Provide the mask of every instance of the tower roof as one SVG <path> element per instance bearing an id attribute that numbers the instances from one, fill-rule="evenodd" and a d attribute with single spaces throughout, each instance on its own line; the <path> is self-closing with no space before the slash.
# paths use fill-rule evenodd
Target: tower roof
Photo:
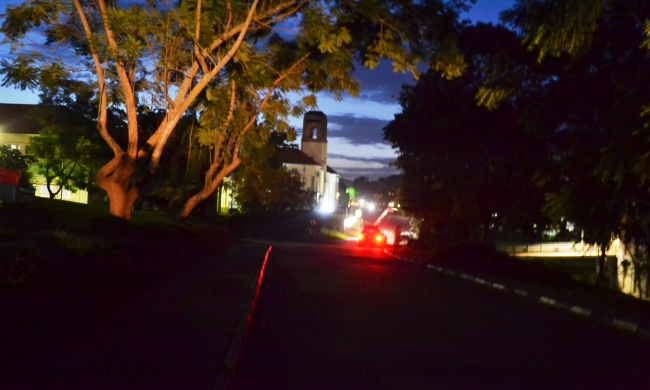
<path id="1" fill-rule="evenodd" d="M 279 159 L 282 163 L 289 164 L 312 165 L 321 166 L 314 159 L 310 157 L 301 150 L 296 148 L 278 148 L 277 151 Z"/>

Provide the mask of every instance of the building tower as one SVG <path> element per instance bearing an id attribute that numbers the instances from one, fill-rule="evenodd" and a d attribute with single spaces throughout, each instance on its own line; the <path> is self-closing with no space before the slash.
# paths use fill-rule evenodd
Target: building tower
<path id="1" fill-rule="evenodd" d="M 303 153 L 312 158 L 315 162 L 321 166 L 321 171 L 315 179 L 317 188 L 317 202 L 320 203 L 325 193 L 326 188 L 327 164 L 327 117 L 323 112 L 317 111 L 310 111 L 305 114 L 303 120 L 303 130 L 301 142 L 301 149 Z"/>
<path id="2" fill-rule="evenodd" d="M 323 166 L 326 172 L 327 154 L 327 117 L 323 112 L 317 111 L 310 111 L 305 114 L 303 120 L 303 131 L 301 143 L 301 150 L 307 155 L 315 160 L 319 165 Z"/>

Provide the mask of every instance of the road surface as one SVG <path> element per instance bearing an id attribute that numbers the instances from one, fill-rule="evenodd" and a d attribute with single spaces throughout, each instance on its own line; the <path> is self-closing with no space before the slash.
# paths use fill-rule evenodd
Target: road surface
<path id="1" fill-rule="evenodd" d="M 250 333 L 229 386 L 235 389 L 402 389 L 569 388 L 649 388 L 650 343 L 645 340 L 509 295 L 437 273 L 412 264 L 400 263 L 388 257 L 379 249 L 348 245 L 278 244 L 273 246 Z"/>

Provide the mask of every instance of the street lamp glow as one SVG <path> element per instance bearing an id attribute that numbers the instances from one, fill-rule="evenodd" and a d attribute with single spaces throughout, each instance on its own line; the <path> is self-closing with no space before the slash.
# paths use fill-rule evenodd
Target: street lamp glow
<path id="1" fill-rule="evenodd" d="M 344 219 L 344 226 L 345 228 L 349 228 L 353 226 L 357 223 L 357 217 L 355 216 L 351 216 L 349 217 Z"/>
<path id="2" fill-rule="evenodd" d="M 332 205 L 325 202 L 323 202 L 320 207 L 319 210 L 321 213 L 325 214 L 329 214 L 334 212 L 334 208 Z"/>

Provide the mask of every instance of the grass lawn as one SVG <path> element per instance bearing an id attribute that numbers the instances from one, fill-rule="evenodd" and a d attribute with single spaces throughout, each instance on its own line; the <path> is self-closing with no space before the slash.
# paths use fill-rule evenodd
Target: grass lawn
<path id="1" fill-rule="evenodd" d="M 595 284 L 598 277 L 597 270 L 597 258 L 571 257 L 566 258 L 558 257 L 549 257 L 547 258 L 527 258 L 524 260 L 534 263 L 538 263 L 544 266 L 548 269 L 564 273 L 572 277 L 573 279 L 593 285 Z"/>
<path id="2" fill-rule="evenodd" d="M 3 205 L 0 209 L 0 316 L 3 320 L 0 335 L 0 358 L 6 370 L 12 369 L 12 362 L 28 360 L 41 348 L 57 349 L 69 342 L 78 334 L 107 318 L 112 313 L 135 299 L 150 287 L 186 269 L 207 256 L 214 256 L 229 247 L 233 242 L 224 224 L 195 221 L 179 222 L 167 214 L 152 212 L 135 212 L 130 222 L 112 218 L 105 205 L 93 206 L 40 198 L 35 198 L 32 204 Z"/>

